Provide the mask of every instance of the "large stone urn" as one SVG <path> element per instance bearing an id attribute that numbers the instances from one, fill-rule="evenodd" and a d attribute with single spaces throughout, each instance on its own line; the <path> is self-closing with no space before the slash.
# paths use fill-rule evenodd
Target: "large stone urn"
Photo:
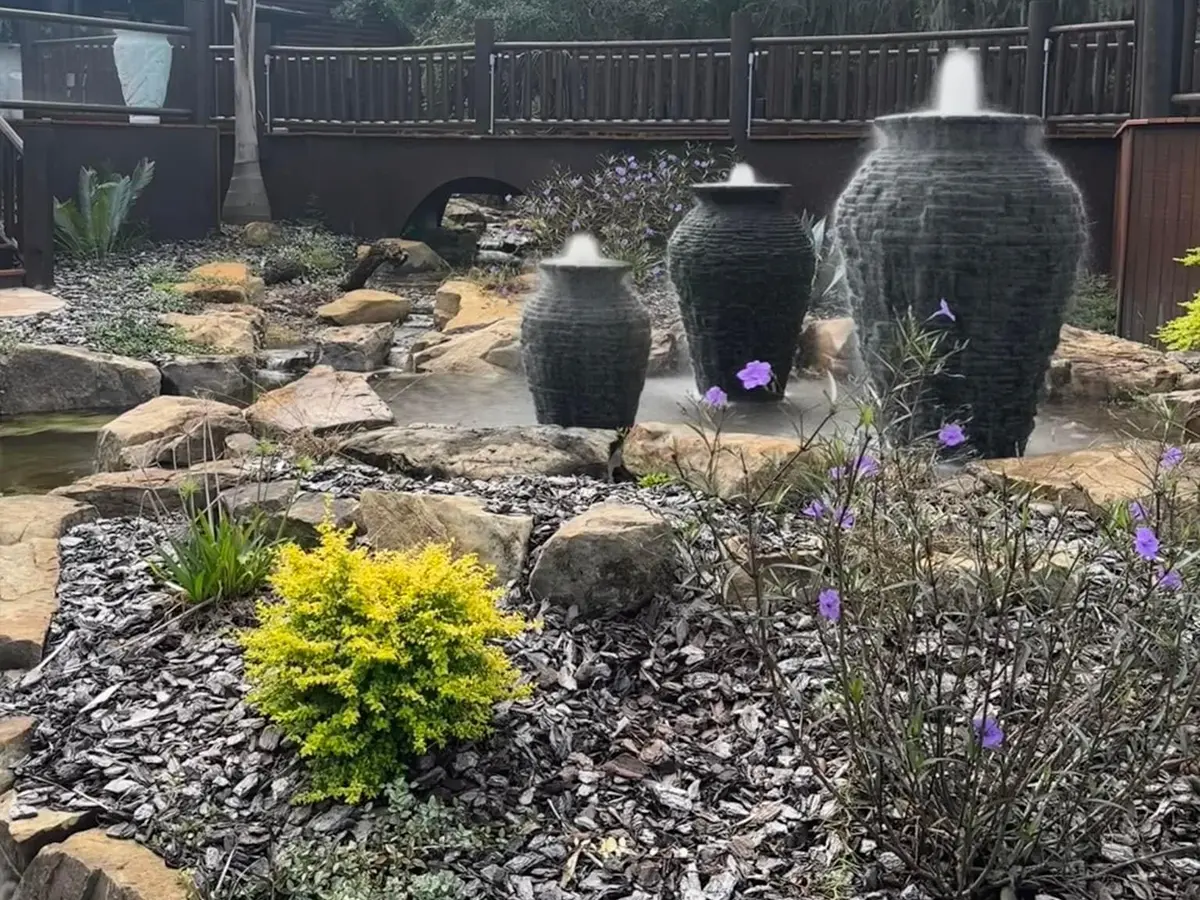
<path id="1" fill-rule="evenodd" d="M 668 242 L 668 271 L 678 297 L 697 387 L 702 394 L 713 386 L 721 388 L 731 400 L 771 401 L 783 399 L 810 293 L 815 263 L 813 242 L 799 217 L 783 207 L 788 184 L 726 183 L 695 184 L 696 203 L 675 228 Z M 745 390 L 736 375 L 751 361 L 770 362 L 775 379 L 770 387 Z"/>
<path id="2" fill-rule="evenodd" d="M 1032 431 L 1039 393 L 1055 347 L 1086 244 L 1086 220 L 1081 193 L 1043 144 L 1043 123 L 1038 117 L 996 114 L 951 116 L 919 113 L 883 117 L 875 121 L 875 146 L 835 204 L 835 232 L 845 256 L 860 347 L 877 390 L 884 396 L 897 389 L 897 368 L 903 368 L 900 323 L 909 313 L 922 328 L 942 330 L 941 352 L 950 353 L 945 370 L 929 381 L 921 404 L 906 426 L 909 435 L 934 431 L 951 419 L 964 425 L 969 448 L 985 458 L 1021 455 Z"/>
<path id="3" fill-rule="evenodd" d="M 165 103 L 172 67 L 172 46 L 168 35 L 116 29 L 112 50 L 124 101 L 127 106 L 146 108 L 162 107 Z M 130 115 L 130 122 L 152 124 L 159 123 L 159 117 L 148 115 Z"/>
<path id="4" fill-rule="evenodd" d="M 634 423 L 648 369 L 651 340 L 650 314 L 633 292 L 628 277 L 630 267 L 624 263 L 596 256 L 576 258 L 569 255 L 542 261 L 538 289 L 524 304 L 521 321 L 521 358 L 540 424 L 608 429 L 628 428 Z"/>

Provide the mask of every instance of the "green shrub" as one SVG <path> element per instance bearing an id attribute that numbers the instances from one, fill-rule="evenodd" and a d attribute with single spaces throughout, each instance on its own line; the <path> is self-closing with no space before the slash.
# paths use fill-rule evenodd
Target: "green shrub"
<path id="1" fill-rule="evenodd" d="M 733 160 L 727 152 L 718 153 L 708 145 L 689 144 L 679 153 L 657 150 L 644 155 L 611 156 L 600 159 L 595 170 L 583 176 L 561 168 L 516 201 L 517 214 L 528 220 L 533 231 L 535 248 L 545 254 L 558 253 L 572 233 L 591 232 L 601 243 L 605 254 L 632 264 L 634 281 L 642 282 L 661 274 L 667 240 L 674 227 L 693 204 L 692 183 L 723 179 Z"/>
<path id="2" fill-rule="evenodd" d="M 102 177 L 93 169 L 84 166 L 80 171 L 77 198 L 64 201 L 54 200 L 53 215 L 57 242 L 68 255 L 84 258 L 105 258 L 117 249 L 125 231 L 129 215 L 138 198 L 153 179 L 154 163 L 144 158 L 137 166 L 131 176 L 111 175 Z"/>
<path id="3" fill-rule="evenodd" d="M 350 531 L 338 531 L 327 523 L 320 528 L 320 545 L 310 552 L 284 545 L 271 581 L 280 600 L 259 605 L 260 625 L 244 634 L 247 678 L 254 688 L 250 702 L 296 743 L 311 766 L 313 781 L 309 799 L 336 797 L 354 803 L 373 797 L 401 772 L 406 758 L 458 739 L 478 738 L 488 731 L 495 703 L 523 695 L 517 671 L 494 641 L 518 635 L 526 626 L 519 617 L 502 613 L 496 605 L 502 593 L 489 587 L 493 572 L 471 556 L 453 559 L 447 547 L 432 545 L 413 553 L 382 552 L 372 556 L 363 548 L 350 549 Z"/>
<path id="4" fill-rule="evenodd" d="M 206 348 L 188 339 L 185 333 L 177 328 L 146 321 L 132 314 L 126 314 L 110 322 L 97 324 L 88 331 L 87 344 L 96 350 L 139 359 L 152 359 L 175 355 L 186 355 L 207 352 Z"/>
<path id="5" fill-rule="evenodd" d="M 225 601 L 251 595 L 265 584 L 274 563 L 278 535 L 270 535 L 265 520 L 260 514 L 241 521 L 219 509 L 197 509 L 192 495 L 185 493 L 185 508 L 188 512 L 186 525 L 181 531 L 170 536 L 161 554 L 149 562 L 153 574 L 162 582 L 176 591 L 190 604 Z"/>
<path id="6" fill-rule="evenodd" d="M 1080 279 L 1073 294 L 1068 303 L 1066 318 L 1066 323 L 1077 327 L 1108 334 L 1115 334 L 1117 327 L 1117 302 L 1115 290 L 1110 279 L 1104 275 L 1088 273 Z"/>
<path id="7" fill-rule="evenodd" d="M 1181 305 L 1184 310 L 1183 314 L 1163 325 L 1154 336 L 1170 350 L 1179 351 L 1188 351 L 1200 349 L 1200 291 L 1197 291 L 1192 300 L 1184 301 Z M 1186 267 L 1200 266 L 1200 247 L 1188 249 L 1183 257 L 1175 260 Z"/>

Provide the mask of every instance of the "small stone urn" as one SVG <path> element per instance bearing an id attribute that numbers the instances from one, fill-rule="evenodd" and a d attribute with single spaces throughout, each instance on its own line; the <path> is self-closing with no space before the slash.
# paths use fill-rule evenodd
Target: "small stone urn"
<path id="1" fill-rule="evenodd" d="M 1039 393 L 1056 346 L 1088 236 L 1081 193 L 1043 143 L 1043 124 L 1039 117 L 1001 114 L 944 115 L 917 113 L 883 117 L 875 121 L 875 147 L 844 190 L 834 211 L 836 236 L 844 253 L 860 347 L 877 389 L 885 397 L 897 388 L 894 374 L 903 363 L 899 322 L 909 314 L 926 329 L 943 331 L 940 352 L 949 354 L 946 368 L 926 387 L 925 398 L 904 427 L 912 433 L 930 433 L 949 420 L 963 424 L 969 448 L 982 457 L 1009 457 L 1023 453 L 1034 424 Z"/>
<path id="2" fill-rule="evenodd" d="M 783 399 L 811 290 L 816 257 L 811 239 L 800 218 L 783 207 L 788 184 L 724 182 L 694 185 L 696 203 L 675 228 L 668 242 L 668 271 L 678 297 L 697 387 L 702 394 L 713 386 L 721 388 L 731 400 L 776 401 Z M 745 390 L 736 375 L 750 361 L 770 362 L 775 379 L 771 387 Z"/>
<path id="3" fill-rule="evenodd" d="M 631 289 L 628 264 L 601 256 L 598 246 L 590 240 L 570 246 L 563 256 L 542 261 L 538 289 L 524 304 L 521 321 L 521 356 L 539 423 L 570 427 L 613 429 L 630 427 L 634 423 L 648 369 L 651 340 L 650 314 Z"/>

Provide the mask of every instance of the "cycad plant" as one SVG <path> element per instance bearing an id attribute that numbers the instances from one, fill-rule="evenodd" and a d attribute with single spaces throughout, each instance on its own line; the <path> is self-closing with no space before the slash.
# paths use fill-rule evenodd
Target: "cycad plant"
<path id="1" fill-rule="evenodd" d="M 152 180 L 154 173 L 154 162 L 142 158 L 131 175 L 99 176 L 94 168 L 84 167 L 80 170 L 77 198 L 64 201 L 54 199 L 54 219 L 57 241 L 64 251 L 71 256 L 98 259 L 106 257 L 117 248 L 131 211 L 137 200 Z"/>

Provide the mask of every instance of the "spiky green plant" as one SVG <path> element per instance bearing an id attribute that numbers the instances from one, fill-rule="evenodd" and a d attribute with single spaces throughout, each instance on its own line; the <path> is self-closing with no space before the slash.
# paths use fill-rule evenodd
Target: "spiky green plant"
<path id="1" fill-rule="evenodd" d="M 846 265 L 842 254 L 834 244 L 832 232 L 827 230 L 825 218 L 817 219 L 807 212 L 802 215 L 802 222 L 809 232 L 817 256 L 810 299 L 810 311 L 821 317 L 845 315 L 848 308 Z"/>
<path id="2" fill-rule="evenodd" d="M 80 169 L 77 198 L 61 201 L 55 198 L 53 215 L 57 241 L 67 255 L 84 258 L 101 259 L 108 256 L 118 247 L 129 216 L 137 200 L 153 179 L 154 162 L 142 158 L 131 175 L 99 176 L 95 170 L 85 166 Z"/>

